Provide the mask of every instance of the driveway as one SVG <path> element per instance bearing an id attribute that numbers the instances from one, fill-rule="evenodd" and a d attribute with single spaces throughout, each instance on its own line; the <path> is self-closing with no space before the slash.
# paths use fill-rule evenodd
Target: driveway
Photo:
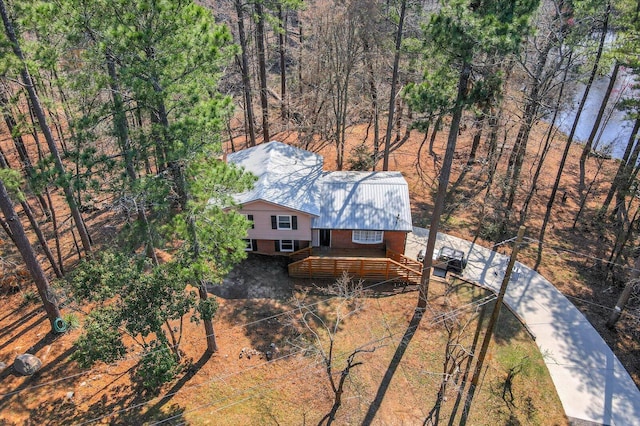
<path id="1" fill-rule="evenodd" d="M 504 301 L 524 322 L 533 334 L 547 366 L 566 414 L 572 424 L 589 425 L 619 425 L 640 426 L 640 391 L 628 373 L 606 343 L 580 311 L 558 290 L 546 279 L 525 265 L 517 261 L 505 297 Z M 508 263 L 508 257 L 456 237 L 438 233 L 436 249 L 445 245 L 464 251 L 468 256 L 468 264 L 462 276 L 466 279 L 498 292 Z M 415 227 L 407 239 L 406 256 L 415 258 L 419 250 L 426 245 L 429 230 Z"/>

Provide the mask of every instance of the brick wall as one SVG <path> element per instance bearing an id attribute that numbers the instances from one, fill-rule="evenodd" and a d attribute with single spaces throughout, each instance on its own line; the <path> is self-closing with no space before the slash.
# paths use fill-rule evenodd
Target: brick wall
<path id="1" fill-rule="evenodd" d="M 383 242 L 379 244 L 359 244 L 352 241 L 352 230 L 331 230 L 331 248 L 358 248 L 389 249 L 399 253 L 404 254 L 406 238 L 406 232 L 390 231 L 385 231 L 383 237 Z"/>
<path id="2" fill-rule="evenodd" d="M 274 240 L 257 240 L 257 247 L 254 247 L 254 251 L 259 253 L 273 255 L 278 254 L 288 255 L 291 252 L 283 252 L 285 253 L 275 251 L 275 245 Z M 309 247 L 311 241 L 298 241 L 299 249 Z"/>
<path id="3" fill-rule="evenodd" d="M 406 233 L 395 231 L 384 231 L 383 242 L 379 244 L 360 244 L 352 242 L 352 231 L 348 230 L 332 230 L 331 235 L 331 248 L 342 248 L 353 249 L 360 248 L 385 249 L 389 249 L 399 253 L 404 254 L 406 239 Z M 253 247 L 255 252 L 272 255 L 281 253 L 275 251 L 275 247 L 274 240 L 257 240 L 257 247 Z M 308 247 L 311 241 L 298 241 L 300 249 Z"/>
<path id="4" fill-rule="evenodd" d="M 401 254 L 405 254 L 405 249 L 406 239 L 407 233 L 403 232 L 398 232 L 388 231 L 390 232 L 385 232 L 384 237 L 386 248 L 387 249 L 394 251 Z"/>

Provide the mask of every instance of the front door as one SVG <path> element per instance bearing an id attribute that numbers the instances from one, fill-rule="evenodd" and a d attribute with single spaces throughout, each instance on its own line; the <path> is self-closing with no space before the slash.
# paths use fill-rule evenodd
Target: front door
<path id="1" fill-rule="evenodd" d="M 323 247 L 330 247 L 331 243 L 331 230 L 329 229 L 320 229 L 320 246 Z"/>

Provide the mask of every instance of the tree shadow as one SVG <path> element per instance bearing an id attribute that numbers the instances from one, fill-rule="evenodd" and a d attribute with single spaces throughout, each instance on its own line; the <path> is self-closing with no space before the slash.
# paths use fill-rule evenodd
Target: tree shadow
<path id="1" fill-rule="evenodd" d="M 0 409 L 7 405 L 12 399 L 26 389 L 34 387 L 38 387 L 40 379 L 44 375 L 55 368 L 56 374 L 63 377 L 67 374 L 62 371 L 65 364 L 59 365 L 62 360 L 67 359 L 74 349 L 70 348 L 45 364 L 36 372 L 32 375 L 25 378 L 19 385 L 3 395 L 0 399 Z M 50 332 L 45 335 L 35 344 L 24 352 L 37 356 L 42 349 L 56 341 L 61 336 Z M 12 376 L 19 378 L 24 377 L 17 373 L 12 366 L 6 368 L 0 375 L 0 381 Z M 46 319 L 45 315 L 42 319 Z"/>
<path id="2" fill-rule="evenodd" d="M 280 348 L 286 346 L 287 338 L 291 331 L 288 327 L 288 319 L 285 313 L 289 309 L 287 304 L 282 303 L 282 301 L 258 299 L 248 299 L 234 304 L 229 311 L 217 313 L 221 316 L 224 316 L 225 320 L 232 324 L 238 324 L 242 326 L 244 334 L 250 340 L 249 347 L 243 348 L 237 357 L 245 357 L 249 359 L 254 356 L 261 359 L 270 360 Z"/>
<path id="3" fill-rule="evenodd" d="M 12 376 L 24 380 L 0 398 L 0 410 L 6 410 L 9 404 L 20 404 L 23 398 L 37 398 L 46 393 L 47 404 L 41 404 L 29 411 L 29 424 L 63 424 L 108 421 L 109 424 L 120 425 L 142 424 L 149 419 L 155 422 L 167 419 L 171 420 L 166 424 L 184 424 L 183 408 L 174 405 L 167 409 L 161 410 L 159 405 L 154 411 L 146 411 L 150 395 L 134 385 L 114 385 L 122 376 L 132 371 L 133 367 L 121 373 L 101 373 L 101 375 L 114 375 L 113 380 L 89 396 L 83 395 L 82 399 L 100 396 L 99 400 L 82 409 L 73 392 L 75 386 L 72 381 L 69 392 L 65 392 L 67 378 L 71 380 L 78 377 L 77 365 L 69 358 L 76 349 L 74 345 L 45 363 L 42 368 L 31 376 L 24 378 L 16 373 L 12 366 L 7 368 L 0 374 L 0 381 Z M 54 343 L 61 335 L 48 333 L 25 352 L 38 356 L 40 352 Z M 176 383 L 170 392 L 175 392 L 194 375 L 196 370 Z M 198 364 L 203 365 L 206 360 L 202 359 Z M 0 419 L 0 424 L 6 424 L 4 420 Z M 164 400 L 163 405 L 168 402 L 169 398 Z M 54 388 L 48 386 L 55 383 Z M 55 396 L 59 392 L 62 396 Z"/>
<path id="4" fill-rule="evenodd" d="M 26 327 L 22 329 L 19 333 L 17 333 L 12 337 L 1 344 L 0 345 L 0 350 L 3 349 L 17 340 L 21 338 L 24 334 L 38 326 L 41 323 L 46 320 L 48 316 L 44 315 Z M 23 324 L 17 324 L 22 326 Z M 46 335 L 48 336 L 50 334 L 50 333 Z"/>
<path id="5" fill-rule="evenodd" d="M 291 297 L 293 293 L 293 286 L 288 274 L 287 266 L 290 258 L 283 256 L 277 256 L 261 255 L 252 253 L 232 270 L 220 285 L 210 286 L 209 291 L 218 297 L 226 299 L 258 299 L 285 300 Z"/>
<path id="6" fill-rule="evenodd" d="M 362 424 L 363 425 L 371 425 L 380 407 L 391 382 L 410 343 L 423 316 L 423 312 L 415 310 L 411 320 L 398 346 L 381 382 L 375 397 L 370 405 Z"/>
<path id="7" fill-rule="evenodd" d="M 128 425 L 143 424 L 148 421 L 159 422 L 169 425 L 185 424 L 184 413 L 185 409 L 175 404 L 162 412 L 155 412 L 153 418 L 147 419 L 147 414 L 140 414 L 144 405 L 135 408 L 137 402 L 135 390 L 127 393 L 121 387 L 116 387 L 109 397 L 105 396 L 92 405 L 85 411 L 81 411 L 73 400 L 66 397 L 59 397 L 30 411 L 30 424 L 43 423 L 41 424 L 96 423 L 101 424 L 105 422 L 111 425 Z M 127 409 L 134 405 L 135 409 Z"/>
<path id="8" fill-rule="evenodd" d="M 2 331 L 0 331 L 0 338 L 1 338 L 11 333 L 16 329 L 21 326 L 32 318 L 38 313 L 42 312 L 42 307 L 37 307 L 31 311 L 22 315 L 18 313 L 23 307 L 18 307 L 10 312 L 0 319 L 2 321 L 7 318 L 15 314 L 20 316 L 14 321 L 10 324 L 3 327 Z"/>
<path id="9" fill-rule="evenodd" d="M 213 354 L 206 352 L 205 351 L 197 362 L 189 364 L 185 369 L 185 373 L 166 393 L 160 400 L 150 407 L 145 416 L 146 417 L 150 417 L 156 420 L 159 420 L 159 416 L 163 415 L 161 409 L 194 377 L 209 360 Z M 173 405 L 170 410 L 172 411 L 177 407 Z"/>

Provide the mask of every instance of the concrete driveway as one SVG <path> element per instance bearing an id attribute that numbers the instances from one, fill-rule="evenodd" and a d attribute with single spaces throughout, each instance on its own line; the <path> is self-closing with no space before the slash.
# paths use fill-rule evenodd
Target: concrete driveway
<path id="1" fill-rule="evenodd" d="M 572 424 L 585 425 L 640 425 L 640 392 L 628 373 L 609 347 L 580 311 L 558 290 L 547 279 L 517 261 L 503 302 L 522 319 L 533 334 L 547 366 L 566 414 Z M 495 291 L 499 290 L 508 262 L 508 257 L 477 245 L 472 246 L 469 241 L 439 233 L 437 239 L 436 250 L 445 245 L 464 251 L 468 256 L 468 263 L 462 277 Z M 425 247 L 428 236 L 428 229 L 414 227 L 413 233 L 409 234 L 406 247 L 406 256 L 415 258 L 419 250 Z"/>

